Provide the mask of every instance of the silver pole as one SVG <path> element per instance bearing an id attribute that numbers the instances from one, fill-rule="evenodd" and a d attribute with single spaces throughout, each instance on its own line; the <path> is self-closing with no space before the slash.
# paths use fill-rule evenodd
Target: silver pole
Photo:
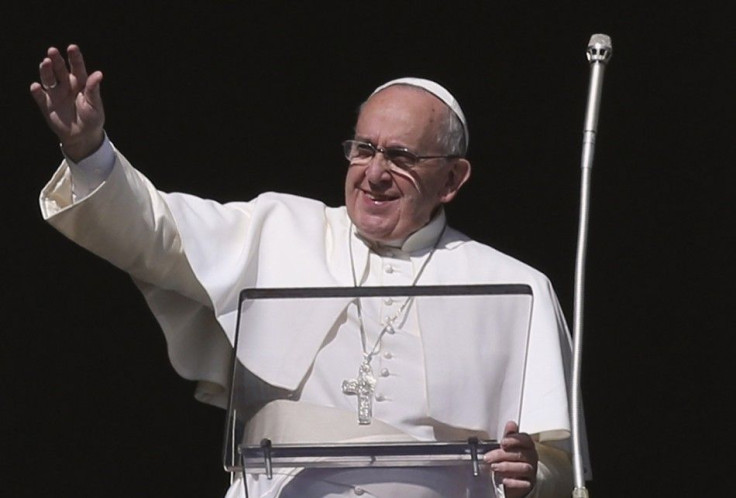
<path id="1" fill-rule="evenodd" d="M 591 66 L 588 100 L 584 128 L 581 164 L 581 183 L 578 239 L 576 259 L 574 291 L 573 358 L 573 367 L 571 393 L 571 404 L 574 482 L 573 498 L 588 498 L 588 492 L 585 486 L 585 474 L 581 449 L 581 390 L 580 383 L 583 335 L 584 284 L 589 208 L 590 180 L 594 155 L 604 69 L 606 64 L 612 55 L 612 45 L 610 37 L 604 34 L 593 34 L 587 48 L 587 57 Z"/>

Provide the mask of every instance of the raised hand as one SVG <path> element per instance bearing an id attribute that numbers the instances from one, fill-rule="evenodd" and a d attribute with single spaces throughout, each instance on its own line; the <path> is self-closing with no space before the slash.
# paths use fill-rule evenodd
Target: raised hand
<path id="1" fill-rule="evenodd" d="M 49 48 L 39 67 L 39 82 L 31 83 L 30 92 L 51 130 L 57 135 L 67 156 L 74 161 L 78 161 L 94 152 L 100 145 L 104 138 L 103 128 L 105 119 L 103 105 L 100 93 L 100 86 L 103 76 L 99 70 L 88 75 L 82 54 L 78 46 L 71 44 L 67 49 L 68 65 L 57 48 L 53 47 Z"/>

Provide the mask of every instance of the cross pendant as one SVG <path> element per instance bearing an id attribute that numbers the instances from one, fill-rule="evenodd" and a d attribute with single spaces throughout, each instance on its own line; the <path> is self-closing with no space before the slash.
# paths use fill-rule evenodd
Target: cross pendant
<path id="1" fill-rule="evenodd" d="M 360 366 L 359 372 L 356 379 L 344 380 L 342 384 L 342 392 L 347 395 L 357 395 L 358 399 L 358 423 L 361 425 L 367 425 L 371 423 L 372 413 L 372 397 L 375 389 L 376 381 L 368 359 L 364 359 Z"/>

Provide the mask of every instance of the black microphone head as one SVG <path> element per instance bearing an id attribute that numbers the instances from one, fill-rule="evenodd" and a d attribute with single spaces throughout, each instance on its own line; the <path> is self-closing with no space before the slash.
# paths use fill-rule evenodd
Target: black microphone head
<path id="1" fill-rule="evenodd" d="M 613 49 L 611 40 L 609 36 L 605 34 L 595 34 L 591 36 L 588 46 L 586 54 L 589 62 L 599 62 L 606 63 L 611 58 Z"/>

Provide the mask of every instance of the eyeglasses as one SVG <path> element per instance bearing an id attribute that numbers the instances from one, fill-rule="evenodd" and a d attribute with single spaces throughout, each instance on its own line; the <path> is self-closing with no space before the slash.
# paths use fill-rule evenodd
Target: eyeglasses
<path id="1" fill-rule="evenodd" d="M 383 147 L 375 145 L 371 143 L 358 140 L 347 140 L 342 143 L 345 156 L 351 164 L 362 165 L 367 164 L 379 151 L 389 161 L 399 168 L 407 170 L 414 168 L 420 161 L 428 159 L 451 159 L 461 157 L 457 155 L 417 155 L 405 148 L 401 147 Z"/>

